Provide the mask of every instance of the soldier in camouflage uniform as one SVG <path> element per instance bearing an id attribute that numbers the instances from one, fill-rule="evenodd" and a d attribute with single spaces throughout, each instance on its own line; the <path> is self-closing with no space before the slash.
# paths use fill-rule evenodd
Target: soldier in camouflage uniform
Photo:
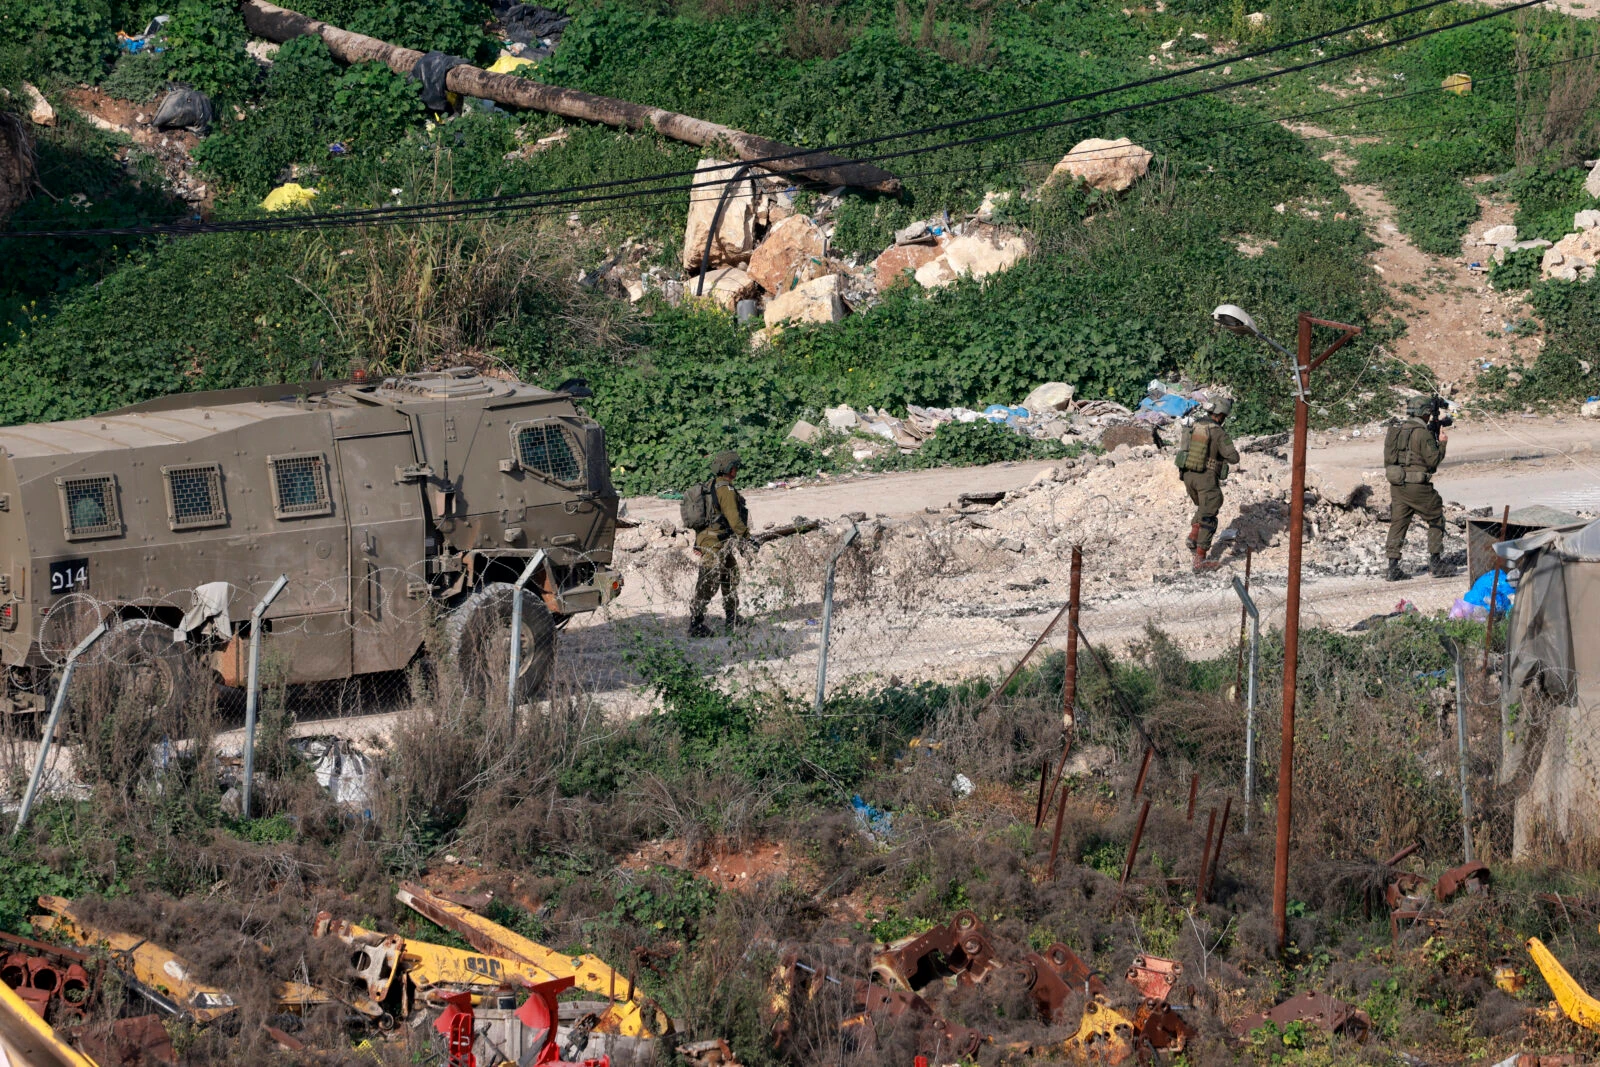
<path id="1" fill-rule="evenodd" d="M 1217 569 L 1221 564 L 1207 560 L 1218 525 L 1218 517 L 1223 503 L 1222 484 L 1228 474 L 1228 464 L 1239 464 L 1239 454 L 1222 425 L 1231 413 L 1232 399 L 1219 397 L 1208 402 L 1204 411 L 1195 421 L 1190 431 L 1190 440 L 1196 445 L 1190 456 L 1183 448 L 1176 457 L 1188 495 L 1196 507 L 1186 545 L 1193 553 L 1193 569 L 1197 572 Z"/>
<path id="2" fill-rule="evenodd" d="M 717 513 L 717 519 L 697 534 L 695 551 L 700 560 L 693 602 L 691 606 L 689 636 L 694 637 L 710 637 L 712 632 L 705 624 L 706 612 L 713 595 L 721 589 L 726 631 L 731 632 L 743 622 L 738 613 L 738 586 L 739 578 L 736 547 L 749 538 L 747 503 L 734 487 L 740 461 L 738 452 L 726 451 L 713 456 L 712 465 Z"/>
<path id="3" fill-rule="evenodd" d="M 1387 580 L 1396 581 L 1407 578 L 1400 563 L 1412 517 L 1420 518 L 1426 523 L 1428 532 L 1429 572 L 1435 577 L 1447 577 L 1450 571 L 1442 562 L 1444 530 L 1443 500 L 1431 480 L 1445 455 L 1448 435 L 1441 431 L 1436 438 L 1425 419 L 1433 412 L 1432 397 L 1414 397 L 1407 402 L 1407 417 L 1389 429 L 1385 439 L 1384 453 L 1385 473 L 1391 487 L 1391 518 L 1386 547 L 1388 562 Z"/>

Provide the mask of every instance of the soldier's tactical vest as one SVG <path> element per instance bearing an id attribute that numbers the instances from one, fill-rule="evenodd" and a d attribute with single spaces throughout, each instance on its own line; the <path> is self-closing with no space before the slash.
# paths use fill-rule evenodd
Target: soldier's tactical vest
<path id="1" fill-rule="evenodd" d="M 1401 423 L 1389 428 L 1386 435 L 1384 450 L 1385 476 L 1392 485 L 1413 484 L 1425 484 L 1431 482 L 1431 473 L 1423 459 L 1421 452 L 1413 447 L 1416 433 L 1429 433 L 1425 427 Z"/>
<path id="2" fill-rule="evenodd" d="M 1206 471 L 1209 466 L 1210 452 L 1210 430 L 1212 424 L 1207 423 L 1202 425 L 1188 424 L 1181 431 L 1175 456 L 1175 461 L 1180 471 L 1187 473 L 1197 473 Z"/>

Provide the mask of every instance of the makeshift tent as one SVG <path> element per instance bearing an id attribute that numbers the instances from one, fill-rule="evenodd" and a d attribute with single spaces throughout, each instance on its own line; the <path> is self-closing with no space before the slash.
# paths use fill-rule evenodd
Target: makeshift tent
<path id="1" fill-rule="evenodd" d="M 1502 751 L 1499 781 L 1515 794 L 1514 855 L 1519 858 L 1554 852 L 1572 855 L 1600 850 L 1600 659 L 1600 521 L 1571 531 L 1547 529 L 1494 547 L 1520 575 L 1509 621 L 1508 648 L 1502 671 Z"/>

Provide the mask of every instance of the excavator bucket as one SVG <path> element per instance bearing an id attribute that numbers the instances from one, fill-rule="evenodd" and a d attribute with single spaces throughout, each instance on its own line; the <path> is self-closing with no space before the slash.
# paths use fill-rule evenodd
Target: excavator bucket
<path id="1" fill-rule="evenodd" d="M 1551 989 L 1560 1008 L 1573 1022 L 1591 1031 L 1600 1032 L 1600 1002 L 1585 991 L 1537 937 L 1532 937 L 1525 943 L 1530 955 Z"/>

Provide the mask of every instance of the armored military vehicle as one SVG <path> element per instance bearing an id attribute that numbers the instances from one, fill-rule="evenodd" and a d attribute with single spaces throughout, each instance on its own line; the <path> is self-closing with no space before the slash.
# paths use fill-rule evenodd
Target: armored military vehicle
<path id="1" fill-rule="evenodd" d="M 574 615 L 606 604 L 622 587 L 611 565 L 618 510 L 601 427 L 577 406 L 585 390 L 554 392 L 455 369 L 368 381 L 327 382 L 175 395 L 88 419 L 0 428 L 0 646 L 5 701 L 15 710 L 38 706 L 65 651 L 102 617 L 111 628 L 95 649 L 98 661 L 138 669 L 155 679 L 155 704 L 181 703 L 210 682 L 241 685 L 248 662 L 248 615 L 280 572 L 290 581 L 265 615 L 263 656 L 281 656 L 291 684 L 325 682 L 408 667 L 442 611 L 444 639 L 470 690 L 488 698 L 506 689 L 514 583 L 536 552 L 546 557 L 523 591 L 521 696 L 532 696 L 550 667 L 556 629 Z"/>

